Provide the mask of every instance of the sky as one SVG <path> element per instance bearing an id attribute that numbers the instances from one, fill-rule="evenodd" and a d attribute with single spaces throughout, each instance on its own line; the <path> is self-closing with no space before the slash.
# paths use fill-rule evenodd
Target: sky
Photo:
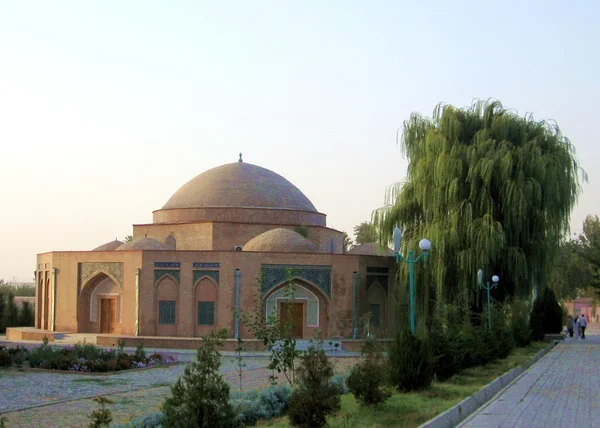
<path id="1" fill-rule="evenodd" d="M 150 223 L 153 215 L 183 183 L 211 168 L 237 160 L 240 151 L 245 161 L 280 173 L 305 193 L 319 211 L 327 214 L 328 226 L 350 233 L 355 225 L 370 219 L 372 211 L 383 205 L 386 187 L 405 178 L 407 164 L 395 137 L 413 111 L 429 116 L 439 102 L 467 108 L 474 99 L 496 99 L 522 115 L 529 112 L 538 120 L 554 119 L 577 149 L 577 157 L 590 178 L 571 217 L 572 232 L 578 232 L 586 215 L 600 213 L 598 101 L 600 97 L 600 3 L 593 1 L 430 1 L 426 2 L 374 1 L 126 1 L 0 1 L 0 279 L 32 282 L 37 253 L 66 250 L 87 250 L 132 233 L 132 224 Z"/>

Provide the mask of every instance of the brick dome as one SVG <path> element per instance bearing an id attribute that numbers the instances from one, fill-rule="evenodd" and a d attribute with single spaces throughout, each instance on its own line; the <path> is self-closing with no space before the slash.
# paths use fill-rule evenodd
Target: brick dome
<path id="1" fill-rule="evenodd" d="M 243 162 L 235 162 L 211 169 L 197 176 L 182 186 L 167 202 L 161 209 L 223 207 L 254 208 L 261 208 L 295 210 L 318 212 L 310 200 L 295 186 L 283 177 L 265 168 Z"/>
<path id="2" fill-rule="evenodd" d="M 172 248 L 165 244 L 152 238 L 145 237 L 143 238 L 126 243 L 116 248 L 117 251 L 130 250 L 172 250 Z"/>
<path id="3" fill-rule="evenodd" d="M 192 179 L 175 192 L 162 208 L 153 213 L 154 223 L 181 223 L 199 221 L 218 221 L 290 225 L 326 225 L 325 215 L 318 212 L 309 199 L 295 186 L 282 176 L 262 167 L 239 161 L 234 163 L 226 164 L 206 171 Z"/>
<path id="4" fill-rule="evenodd" d="M 115 250 L 120 246 L 124 244 L 123 242 L 116 239 L 113 241 L 111 241 L 95 248 L 91 251 L 111 251 Z"/>
<path id="5" fill-rule="evenodd" d="M 266 252 L 287 252 L 310 253 L 318 251 L 316 245 L 296 232 L 285 228 L 276 228 L 263 233 L 250 240 L 243 248 L 243 251 Z"/>

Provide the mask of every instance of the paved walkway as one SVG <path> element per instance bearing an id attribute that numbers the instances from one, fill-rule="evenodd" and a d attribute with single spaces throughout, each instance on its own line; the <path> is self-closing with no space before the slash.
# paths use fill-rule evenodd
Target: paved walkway
<path id="1" fill-rule="evenodd" d="M 170 395 L 170 387 L 182 374 L 186 364 L 180 364 L 169 367 L 132 371 L 119 372 L 115 374 L 93 374 L 65 373 L 38 371 L 0 370 L 0 412 L 8 418 L 7 427 L 25 427 L 42 426 L 50 428 L 78 427 L 87 426 L 88 422 L 87 417 L 97 406 L 90 398 L 100 395 L 106 396 L 115 402 L 110 407 L 113 414 L 115 423 L 123 423 L 136 417 L 158 411 L 165 398 Z M 268 378 L 272 371 L 266 369 L 268 358 L 259 353 L 247 353 L 244 359 L 243 390 L 263 389 L 269 385 Z M 235 392 L 239 387 L 239 378 L 232 352 L 222 356 L 222 365 L 220 370 Z M 355 358 L 341 357 L 333 358 L 337 373 L 344 373 L 356 362 Z M 160 350 L 165 353 L 177 355 L 179 361 L 185 362 L 195 360 L 196 350 Z M 10 343 L 4 342 L 5 345 L 14 346 L 14 342 Z M 20 343 L 32 347 L 34 343 Z M 147 354 L 153 351 L 146 348 Z M 280 382 L 284 381 L 280 375 Z"/>
<path id="2" fill-rule="evenodd" d="M 504 428 L 521 427 L 533 428 L 540 427 L 551 428 L 574 427 L 583 428 L 600 427 L 600 324 L 592 323 L 589 328 L 585 340 L 570 338 L 558 344 L 555 348 L 499 394 L 459 426 L 466 428 L 477 428 L 500 427 Z"/>

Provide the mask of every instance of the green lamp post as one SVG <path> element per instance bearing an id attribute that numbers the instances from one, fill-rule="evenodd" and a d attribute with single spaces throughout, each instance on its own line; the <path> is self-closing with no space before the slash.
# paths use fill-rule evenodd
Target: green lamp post
<path id="1" fill-rule="evenodd" d="M 394 255 L 396 263 L 405 262 L 409 264 L 410 292 L 410 321 L 411 333 L 415 336 L 415 305 L 414 298 L 415 300 L 414 283 L 414 264 L 418 262 L 422 257 L 425 263 L 426 262 L 431 248 L 431 242 L 427 239 L 422 239 L 419 243 L 419 247 L 423 252 L 415 260 L 414 253 L 411 249 L 408 254 L 408 259 L 399 253 L 402 236 L 402 230 L 398 227 L 396 227 L 393 233 L 394 251 Z"/>
<path id="2" fill-rule="evenodd" d="M 483 278 L 483 270 L 480 269 L 477 274 L 478 284 L 479 288 L 487 290 L 487 295 L 488 317 L 488 327 L 491 331 L 491 315 L 490 294 L 490 290 L 497 287 L 497 285 L 499 282 L 499 277 L 496 275 L 492 276 L 492 284 L 488 281 L 484 285 Z"/>

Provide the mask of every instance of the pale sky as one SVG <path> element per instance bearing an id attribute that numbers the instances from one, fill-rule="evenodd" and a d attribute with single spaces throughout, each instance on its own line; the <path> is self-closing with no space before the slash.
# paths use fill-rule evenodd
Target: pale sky
<path id="1" fill-rule="evenodd" d="M 594 1 L 346 1 L 52 1 L 0 0 L 0 221 L 0 279 L 32 282 L 36 253 L 57 250 L 87 250 L 132 232 L 132 224 L 151 223 L 153 210 L 159 209 L 180 186 L 205 170 L 237 160 L 240 150 L 246 161 L 278 172 L 300 188 L 320 212 L 327 213 L 328 226 L 351 233 L 354 225 L 369 219 L 372 211 L 383 204 L 386 187 L 404 178 L 407 165 L 396 142 L 396 133 L 413 111 L 430 115 L 439 101 L 465 108 L 475 98 L 495 98 L 522 115 L 531 111 L 536 119 L 554 119 L 576 147 L 579 160 L 590 178 L 570 223 L 576 232 L 587 214 L 600 212 L 598 100 L 600 96 L 600 6 Z"/>

